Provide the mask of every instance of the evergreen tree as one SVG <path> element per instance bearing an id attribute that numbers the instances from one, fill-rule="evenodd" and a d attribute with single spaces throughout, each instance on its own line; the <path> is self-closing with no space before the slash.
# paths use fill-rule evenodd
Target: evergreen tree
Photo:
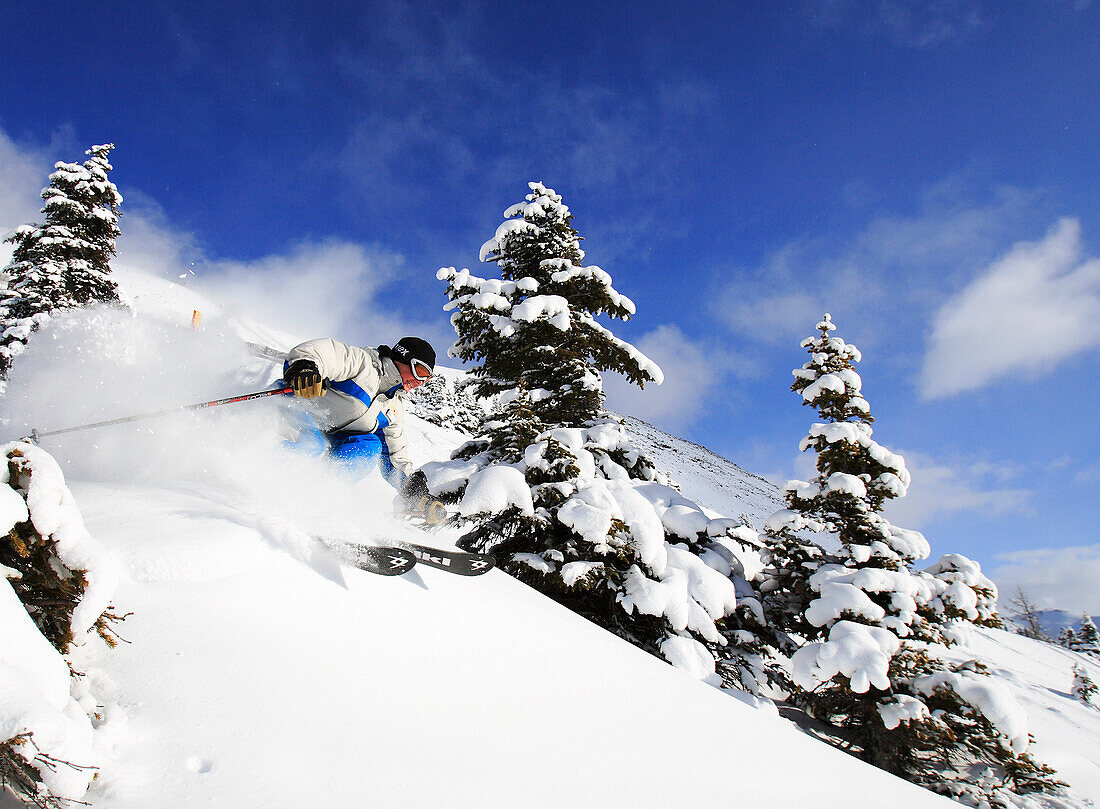
<path id="1" fill-rule="evenodd" d="M 456 377 L 438 371 L 430 377 L 428 381 L 416 388 L 408 394 L 410 404 L 414 413 L 419 417 L 432 423 L 454 429 L 468 435 L 473 433 L 479 427 L 484 414 L 476 399 Z"/>
<path id="2" fill-rule="evenodd" d="M 1072 627 L 1066 626 L 1061 631 L 1057 639 L 1058 644 L 1069 649 L 1074 649 L 1078 642 L 1078 637 Z"/>
<path id="3" fill-rule="evenodd" d="M 1080 701 L 1091 706 L 1096 695 L 1099 689 L 1096 684 L 1092 681 L 1085 668 L 1081 665 L 1075 664 L 1073 667 L 1073 672 L 1074 678 L 1072 688 L 1072 694 Z"/>
<path id="4" fill-rule="evenodd" d="M 658 366 L 595 320 L 600 316 L 625 320 L 635 313 L 634 303 L 614 289 L 610 275 L 596 266 L 581 266 L 584 256 L 570 210 L 553 190 L 532 182 L 526 200 L 508 209 L 496 235 L 481 248 L 481 260 L 497 264 L 501 278 L 485 279 L 452 267 L 440 269 L 437 277 L 448 282 L 449 308 L 458 338 L 450 354 L 472 364 L 473 390 L 488 403 L 477 437 L 456 451 L 450 464 L 429 464 L 425 469 L 432 492 L 461 501 L 459 509 L 469 529 L 459 544 L 465 548 L 494 551 L 503 569 L 626 639 L 705 679 L 756 691 L 763 668 L 758 634 L 764 615 L 737 556 L 750 550 L 756 536 L 731 520 L 713 520 L 678 493 L 631 442 L 619 421 L 605 413 L 601 372 L 617 372 L 638 385 L 662 380 Z"/>
<path id="5" fill-rule="evenodd" d="M 924 571 L 946 585 L 933 602 L 933 609 L 944 618 L 971 623 L 978 626 L 993 628 L 1003 628 L 1003 623 L 996 609 L 998 590 L 995 584 L 982 573 L 979 563 L 960 554 L 948 554 Z"/>
<path id="6" fill-rule="evenodd" d="M 1074 649 L 1079 652 L 1100 655 L 1100 635 L 1095 624 L 1087 614 L 1083 612 L 1081 625 L 1077 635 L 1077 643 Z"/>
<path id="7" fill-rule="evenodd" d="M 805 534 L 825 531 L 825 525 L 793 509 L 780 509 L 768 518 L 761 536 L 763 544 L 762 559 L 764 563 L 761 590 L 764 600 L 764 609 L 768 622 L 779 635 L 780 642 L 777 650 L 789 657 L 799 646 L 792 636 L 805 640 L 814 640 L 822 636 L 821 628 L 808 623 L 805 612 L 816 595 L 810 584 L 810 579 L 820 568 L 826 558 L 825 550 Z M 789 504 L 793 505 L 794 491 L 784 488 L 783 493 Z"/>
<path id="8" fill-rule="evenodd" d="M 115 251 L 114 242 L 119 234 L 118 213 L 122 198 L 108 176 L 111 166 L 107 158 L 114 144 L 92 146 L 86 153 L 90 157 L 83 164 L 58 162 L 50 178 L 50 185 L 42 191 L 44 225 L 19 227 L 8 240 L 15 245 L 11 262 L 5 270 L 6 287 L 0 294 L 0 323 L 4 327 L 0 342 L 0 378 L 6 377 L 14 358 L 23 351 L 31 333 L 39 328 L 54 310 L 83 306 L 93 301 L 114 302 L 119 300 L 116 283 L 110 278 L 109 262 Z"/>
<path id="9" fill-rule="evenodd" d="M 773 516 L 776 537 L 769 544 L 782 548 L 782 532 L 821 526 L 839 539 L 839 549 L 821 559 L 796 558 L 798 569 L 787 573 L 810 589 L 798 601 L 810 600 L 803 617 L 804 636 L 814 639 L 793 654 L 793 679 L 804 690 L 795 698 L 816 717 L 833 725 L 844 745 L 870 763 L 909 780 L 968 802 L 999 802 L 998 790 L 1030 791 L 1057 787 L 1051 771 L 1026 756 L 1027 733 L 1004 723 L 1004 705 L 988 697 L 987 675 L 979 663 L 951 666 L 935 654 L 936 645 L 955 641 L 959 621 L 991 621 L 995 590 L 972 561 L 960 556 L 945 557 L 928 572 L 913 571 L 912 564 L 930 553 L 923 535 L 891 525 L 879 512 L 887 500 L 905 495 L 911 480 L 902 458 L 873 441 L 870 409 L 853 365 L 862 359 L 857 349 L 836 336 L 830 316 L 825 314 L 817 336 L 802 342 L 811 357 L 795 374 L 793 388 L 823 419 L 812 425 L 800 448 L 817 451 L 817 477 L 810 482 L 790 481 L 785 488 L 791 517 Z"/>
<path id="10" fill-rule="evenodd" d="M 577 231 L 572 226 L 573 216 L 557 194 L 538 183 L 532 183 L 525 202 L 508 209 L 496 235 L 481 248 L 481 260 L 496 263 L 502 279 L 483 279 L 453 268 L 441 269 L 438 277 L 449 282 L 453 324 L 459 336 L 451 355 L 476 364 L 472 368 L 476 396 L 485 397 L 511 393 L 522 383 L 530 393 L 534 410 L 544 424 L 577 427 L 602 415 L 603 393 L 599 372 L 613 371 L 640 385 L 663 380 L 660 369 L 634 347 L 620 340 L 594 319 L 600 315 L 626 320 L 636 312 L 633 302 L 613 289 L 611 277 L 597 266 L 581 267 L 584 256 Z"/>

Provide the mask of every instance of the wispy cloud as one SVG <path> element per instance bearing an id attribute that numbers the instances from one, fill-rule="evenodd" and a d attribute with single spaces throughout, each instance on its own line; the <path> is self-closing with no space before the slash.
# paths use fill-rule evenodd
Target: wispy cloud
<path id="1" fill-rule="evenodd" d="M 962 514 L 991 518 L 1027 513 L 1031 507 L 1033 492 L 1012 482 L 1020 475 L 1020 469 L 1013 463 L 992 463 L 985 461 L 946 461 L 921 453 L 902 453 L 913 479 L 906 497 L 889 501 L 883 513 L 893 522 L 904 527 L 921 530 L 936 520 Z"/>
<path id="2" fill-rule="evenodd" d="M 955 279 L 995 254 L 1026 217 L 1035 199 L 1021 190 L 1004 186 L 993 189 L 983 203 L 975 204 L 964 190 L 968 178 L 954 175 L 923 190 L 915 215 L 882 214 L 872 218 L 851 237 L 803 237 L 776 248 L 758 268 L 733 272 L 733 279 L 713 297 L 711 307 L 717 318 L 742 335 L 764 343 L 791 342 L 805 336 L 823 312 L 829 311 L 852 340 L 871 345 L 904 327 L 919 333 L 924 320 L 954 287 Z"/>
<path id="3" fill-rule="evenodd" d="M 299 243 L 283 254 L 265 256 L 250 262 L 214 262 L 195 284 L 218 301 L 260 322 L 275 325 L 292 334 L 313 337 L 332 335 L 350 342 L 385 342 L 404 333 L 405 326 L 394 310 L 379 304 L 380 292 L 394 277 L 402 262 L 401 257 L 370 247 L 338 240 Z"/>
<path id="4" fill-rule="evenodd" d="M 73 134 L 69 128 L 63 128 L 54 134 L 49 145 L 34 145 L 17 142 L 0 128 L 0 239 L 19 225 L 42 221 L 40 192 L 49 182 L 49 176 L 57 160 L 75 161 L 84 159 L 83 150 L 77 150 L 72 146 Z M 0 267 L 6 265 L 11 257 L 12 245 L 0 243 Z"/>
<path id="5" fill-rule="evenodd" d="M 937 458 L 924 453 L 900 452 L 913 479 L 906 496 L 888 501 L 883 514 L 893 523 L 909 529 L 924 530 L 937 520 L 963 515 L 993 518 L 1030 512 L 1034 493 L 1017 482 L 1023 475 L 1023 470 L 1013 462 L 992 463 L 987 461 Z M 817 457 L 812 451 L 796 455 L 792 465 L 794 478 L 801 480 L 811 480 L 817 475 L 816 464 Z M 789 475 L 771 475 L 769 479 L 781 486 Z"/>
<path id="6" fill-rule="evenodd" d="M 982 388 L 994 382 L 1017 374 L 1032 379 L 1052 370 L 1059 362 L 1100 344 L 1100 259 L 1084 259 L 1079 221 L 1067 218 L 1060 221 L 1040 242 L 1020 242 L 942 306 L 935 317 L 923 365 L 921 388 L 924 398 L 935 399 Z"/>
<path id="7" fill-rule="evenodd" d="M 817 26 L 827 29 L 853 29 L 868 37 L 883 38 L 898 46 L 908 48 L 924 48 L 965 42 L 977 33 L 992 27 L 989 11 L 981 0 L 879 0 L 873 3 L 860 0 L 815 0 L 806 7 L 809 17 Z"/>
<path id="8" fill-rule="evenodd" d="M 93 143 L 79 144 L 74 129 L 66 123 L 53 131 L 46 143 L 21 142 L 0 128 L 0 240 L 21 224 L 39 223 L 43 222 L 41 190 L 49 184 L 49 177 L 57 162 L 82 162 L 88 158 L 84 153 Z M 8 265 L 13 251 L 13 245 L 0 243 L 0 267 Z"/>
<path id="9" fill-rule="evenodd" d="M 367 37 L 355 51 L 345 50 L 337 55 L 342 77 L 371 112 L 358 116 L 340 150 L 314 158 L 318 166 L 339 176 L 346 205 L 408 212 L 412 229 L 426 230 L 444 223 L 456 229 L 495 227 L 494 218 L 524 193 L 526 181 L 541 180 L 570 200 L 577 193 L 630 207 L 630 233 L 618 232 L 607 216 L 599 233 L 591 232 L 602 261 L 638 250 L 639 244 L 668 232 L 646 208 L 676 187 L 677 171 L 690 156 L 685 145 L 693 124 L 705 114 L 714 93 L 706 84 L 669 75 L 635 76 L 647 91 L 624 90 L 557 71 L 553 55 L 519 63 L 505 75 L 484 56 L 485 10 L 472 6 L 457 14 L 422 11 L 404 2 L 384 3 Z"/>
<path id="10" fill-rule="evenodd" d="M 1100 483 L 1100 461 L 1096 461 L 1078 471 L 1073 477 L 1074 483 L 1081 486 L 1093 486 Z"/>
<path id="11" fill-rule="evenodd" d="M 946 43 L 963 41 L 977 32 L 991 27 L 987 13 L 982 3 L 970 0 L 882 0 L 878 8 L 879 18 L 886 32 L 898 43 L 918 48 Z"/>
<path id="12" fill-rule="evenodd" d="M 1100 544 L 1073 547 L 1027 550 L 998 555 L 994 564 L 987 567 L 985 573 L 999 586 L 1002 604 L 1018 587 L 1023 589 L 1030 599 L 1045 609 L 1061 609 L 1076 613 L 1087 611 L 1091 616 L 1100 612 L 1100 593 L 1096 585 L 1100 578 Z"/>
<path id="13" fill-rule="evenodd" d="M 39 218 L 41 203 L 38 193 L 48 182 L 48 174 L 53 163 L 42 150 L 17 144 L 4 131 L 0 129 L 0 235 L 4 235 L 19 225 Z"/>
<path id="14" fill-rule="evenodd" d="M 385 298 L 389 288 L 403 279 L 406 271 L 404 258 L 381 247 L 336 239 L 300 242 L 279 253 L 266 255 L 250 261 L 231 261 L 208 256 L 193 234 L 173 226 L 156 203 L 137 194 L 131 197 L 141 200 L 128 210 L 114 266 L 132 268 L 174 280 L 182 278 L 233 312 L 293 335 L 309 338 L 330 335 L 346 341 L 373 344 L 394 340 L 405 334 L 418 333 L 441 345 L 448 339 L 442 323 L 424 324 L 402 316 L 400 307 Z"/>
<path id="15" fill-rule="evenodd" d="M 662 368 L 665 378 L 661 386 L 647 385 L 644 391 L 616 375 L 605 375 L 605 389 L 607 393 L 607 406 L 614 411 L 635 416 L 671 432 L 685 428 L 703 416 L 708 403 L 712 403 L 716 388 L 728 383 L 731 376 L 744 378 L 757 372 L 756 364 L 748 358 L 731 353 L 728 348 L 692 340 L 676 325 L 662 325 L 637 340 L 635 345 Z"/>
<path id="16" fill-rule="evenodd" d="M 115 263 L 141 269 L 164 278 L 176 279 L 190 276 L 202 268 L 206 260 L 206 255 L 198 239 L 192 234 L 173 225 L 160 205 L 153 199 L 138 191 L 126 190 L 120 227 L 121 234 L 116 243 L 116 256 Z"/>

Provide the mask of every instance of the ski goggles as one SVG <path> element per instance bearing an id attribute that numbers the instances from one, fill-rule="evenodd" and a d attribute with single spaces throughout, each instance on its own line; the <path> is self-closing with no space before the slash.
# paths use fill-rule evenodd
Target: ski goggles
<path id="1" fill-rule="evenodd" d="M 415 358 L 410 358 L 409 365 L 413 375 L 419 381 L 426 381 L 432 376 L 432 370 L 427 363 Z"/>

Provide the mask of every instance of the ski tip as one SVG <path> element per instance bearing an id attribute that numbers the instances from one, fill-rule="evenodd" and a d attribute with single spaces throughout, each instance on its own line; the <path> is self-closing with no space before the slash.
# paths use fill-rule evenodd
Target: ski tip
<path id="1" fill-rule="evenodd" d="M 402 575 L 410 571 L 415 565 L 417 560 L 414 554 L 404 549 L 391 547 L 366 547 L 359 550 L 356 566 L 361 569 L 380 575 L 393 576 Z"/>

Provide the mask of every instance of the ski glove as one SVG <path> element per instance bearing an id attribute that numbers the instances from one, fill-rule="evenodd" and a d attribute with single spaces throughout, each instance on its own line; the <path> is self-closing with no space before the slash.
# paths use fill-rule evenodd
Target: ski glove
<path id="1" fill-rule="evenodd" d="M 315 363 L 311 360 L 295 360 L 284 373 L 284 382 L 293 389 L 295 395 L 308 399 L 319 397 L 324 393 L 322 377 Z"/>

